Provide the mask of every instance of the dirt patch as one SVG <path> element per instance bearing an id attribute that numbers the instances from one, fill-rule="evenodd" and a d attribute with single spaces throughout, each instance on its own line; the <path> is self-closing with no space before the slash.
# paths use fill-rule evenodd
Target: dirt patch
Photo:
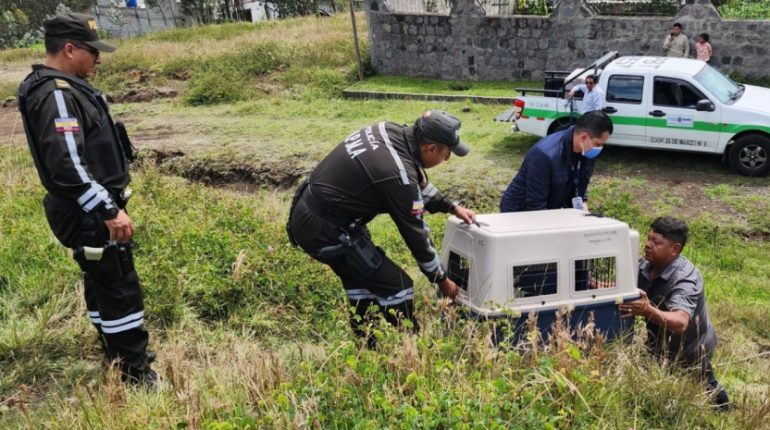
<path id="1" fill-rule="evenodd" d="M 133 86 L 121 92 L 108 96 L 109 103 L 135 103 L 148 102 L 160 98 L 174 98 L 179 94 L 176 90 L 165 88 L 158 88 Z"/>
<path id="2" fill-rule="evenodd" d="M 0 107 L 0 143 L 4 144 L 7 143 L 12 143 L 13 140 L 18 140 L 21 135 L 21 142 L 26 142 L 24 135 L 24 130 L 20 115 L 16 106 L 8 106 L 6 107 Z"/>
<path id="3" fill-rule="evenodd" d="M 143 163 L 149 161 L 153 162 L 156 166 L 160 166 L 169 160 L 175 158 L 185 156 L 184 152 L 180 151 L 167 151 L 152 149 L 148 150 L 143 150 L 139 152 L 138 157 L 140 163 Z"/>
<path id="4" fill-rule="evenodd" d="M 148 102 L 160 98 L 172 98 L 178 96 L 178 91 L 171 88 L 157 87 L 151 85 L 151 81 L 153 74 L 147 70 L 136 69 L 127 71 L 126 74 L 129 78 L 129 84 L 117 93 L 107 95 L 108 101 L 112 103 L 135 103 Z"/>
<path id="5" fill-rule="evenodd" d="M 217 162 L 202 161 L 204 162 L 194 162 L 186 166 L 180 174 L 185 178 L 211 185 L 226 185 L 241 184 L 252 185 L 258 188 L 267 188 L 281 190 L 286 190 L 295 185 L 300 177 L 307 172 L 290 164 L 281 162 L 256 166 L 235 164 L 231 165 L 221 165 Z"/>
<path id="6" fill-rule="evenodd" d="M 716 206 L 713 199 L 704 193 L 703 188 L 711 184 L 696 184 L 692 182 L 674 178 L 675 179 L 657 179 L 647 180 L 644 186 L 633 189 L 632 194 L 641 207 L 652 207 L 659 199 L 671 206 L 673 212 L 688 219 L 695 217 L 707 210 L 717 216 L 732 217 L 739 215 L 732 207 L 721 204 Z"/>
<path id="7" fill-rule="evenodd" d="M 260 189 L 266 189 L 285 190 L 293 187 L 302 176 L 309 172 L 305 169 L 297 166 L 297 160 L 289 160 L 267 161 L 257 164 L 246 163 L 241 161 L 206 159 L 191 159 L 180 151 L 146 150 L 140 153 L 141 162 L 152 162 L 164 172 L 180 176 L 190 180 L 214 186 L 221 186 L 239 191 L 250 192 Z"/>
<path id="8" fill-rule="evenodd" d="M 175 80 L 184 81 L 186 81 L 190 79 L 192 74 L 190 70 L 184 69 L 171 73 L 170 77 Z"/>

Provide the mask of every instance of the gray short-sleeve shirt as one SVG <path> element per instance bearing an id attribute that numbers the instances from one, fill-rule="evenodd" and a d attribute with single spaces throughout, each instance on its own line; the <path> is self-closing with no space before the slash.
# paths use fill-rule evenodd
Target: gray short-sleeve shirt
<path id="1" fill-rule="evenodd" d="M 679 256 L 654 280 L 650 279 L 651 264 L 644 259 L 640 260 L 638 287 L 646 292 L 652 304 L 663 311 L 683 310 L 691 317 L 688 327 L 683 334 L 675 334 L 647 320 L 648 337 L 647 345 L 653 351 L 671 358 L 679 358 L 690 364 L 700 363 L 703 358 L 710 358 L 717 343 L 716 333 L 708 317 L 703 281 L 700 271 L 685 257 Z"/>

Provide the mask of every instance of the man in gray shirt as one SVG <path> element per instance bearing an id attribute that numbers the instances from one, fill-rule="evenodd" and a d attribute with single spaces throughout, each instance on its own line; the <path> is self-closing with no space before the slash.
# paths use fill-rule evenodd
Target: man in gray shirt
<path id="1" fill-rule="evenodd" d="M 698 370 L 701 377 L 705 379 L 714 395 L 717 406 L 723 410 L 729 407 L 729 397 L 714 376 L 710 361 L 717 342 L 716 333 L 709 319 L 705 300 L 703 279 L 698 269 L 680 254 L 688 239 L 687 223 L 671 217 L 660 217 L 653 222 L 645 245 L 645 256 L 640 262 L 638 282 L 641 296 L 639 300 L 619 305 L 623 317 L 642 316 L 646 319 L 648 335 L 647 346 L 657 356 L 670 359 Z"/>
<path id="2" fill-rule="evenodd" d="M 688 58 L 690 49 L 689 41 L 686 35 L 682 34 L 682 25 L 678 22 L 673 25 L 670 35 L 665 38 L 663 47 L 668 57 L 681 57 Z"/>

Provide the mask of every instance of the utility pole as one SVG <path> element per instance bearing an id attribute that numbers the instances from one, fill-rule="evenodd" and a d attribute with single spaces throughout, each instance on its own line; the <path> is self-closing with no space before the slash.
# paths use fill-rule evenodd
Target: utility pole
<path id="1" fill-rule="evenodd" d="M 361 61 L 356 22 L 354 9 L 354 5 L 353 0 L 349 0 L 349 5 L 353 31 L 354 43 L 356 58 L 359 81 L 363 81 L 364 79 Z"/>

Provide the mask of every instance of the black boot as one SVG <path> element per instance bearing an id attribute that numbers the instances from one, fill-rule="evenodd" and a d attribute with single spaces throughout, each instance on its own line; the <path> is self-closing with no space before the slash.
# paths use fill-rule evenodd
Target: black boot
<path id="1" fill-rule="evenodd" d="M 139 369 L 132 367 L 126 367 L 121 369 L 121 378 L 124 383 L 140 387 L 149 388 L 156 388 L 160 382 L 160 376 L 148 365 L 143 369 Z"/>
<path id="2" fill-rule="evenodd" d="M 704 374 L 708 387 L 707 394 L 713 395 L 714 403 L 717 409 L 722 413 L 731 409 L 732 405 L 726 392 L 723 387 L 716 378 L 714 374 L 710 361 L 704 365 Z"/>
<path id="3" fill-rule="evenodd" d="M 733 408 L 730 402 L 728 395 L 722 386 L 718 385 L 712 392 L 712 395 L 715 391 L 714 402 L 716 406 L 718 411 L 723 412 L 728 411 Z"/>

